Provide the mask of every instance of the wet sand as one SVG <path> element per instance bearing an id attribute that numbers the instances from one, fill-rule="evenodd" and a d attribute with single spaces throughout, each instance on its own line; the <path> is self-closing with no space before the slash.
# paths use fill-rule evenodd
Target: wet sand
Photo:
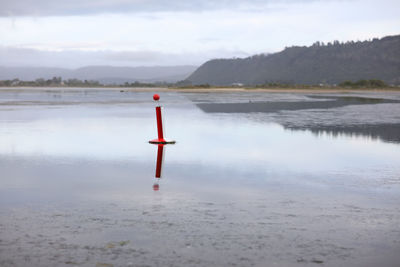
<path id="1" fill-rule="evenodd" d="M 308 95 L 308 98 L 313 101 L 304 101 L 306 100 L 279 102 L 281 101 L 252 102 L 250 99 L 248 103 L 238 102 L 240 103 L 202 103 L 196 104 L 199 108 L 208 113 L 276 113 L 284 111 L 323 110 L 339 108 L 350 106 L 365 105 L 371 106 L 379 104 L 397 104 L 396 107 L 400 105 L 400 99 L 378 98 L 370 96 L 363 97 L 343 95 L 335 96 L 327 95 L 323 96 L 319 95 Z M 336 135 L 340 134 L 359 135 L 369 136 L 375 138 L 379 138 L 391 142 L 400 142 L 400 124 L 398 120 L 394 120 L 393 123 L 386 123 L 383 121 L 371 123 L 368 119 L 363 122 L 354 123 L 341 121 L 340 123 L 331 125 L 324 125 L 324 123 L 317 123 L 313 122 L 312 125 L 303 124 L 293 125 L 287 124 L 283 121 L 277 121 L 288 129 L 299 130 L 310 130 L 315 133 L 327 132 Z M 387 114 L 379 114 L 384 116 Z"/>
<path id="2" fill-rule="evenodd" d="M 267 102 L 253 102 L 249 101 L 248 103 L 203 103 L 196 105 L 207 113 L 251 113 L 255 112 L 272 113 L 289 110 L 293 111 L 311 109 L 325 109 L 338 108 L 353 105 L 366 105 L 377 104 L 400 103 L 400 100 L 379 98 L 348 96 L 320 96 L 310 95 L 309 98 L 315 101 L 300 101 L 276 102 L 269 101 Z"/>
<path id="3" fill-rule="evenodd" d="M 379 266 L 394 267 L 398 265 L 400 244 L 400 152 L 396 129 L 387 138 L 388 128 L 399 124 L 400 95 L 396 93 L 359 92 L 348 94 L 271 93 L 261 92 L 191 93 L 168 91 L 161 94 L 167 137 L 177 140 L 176 145 L 166 147 L 162 180 L 154 179 L 157 147 L 146 143 L 156 135 L 154 105 L 151 99 L 152 91 L 124 92 L 113 90 L 89 91 L 85 90 L 63 91 L 45 89 L 48 91 L 0 91 L 0 266 L 333 266 Z M 219 109 L 232 106 L 248 109 L 240 113 L 225 113 Z M 265 103 L 275 105 L 275 110 L 259 111 Z M 352 127 L 368 129 L 364 132 L 342 130 Z M 203 108 L 206 104 L 218 109 L 208 112 Z M 159 191 L 153 191 L 153 183 L 159 183 Z M 332 104 L 328 109 L 320 105 L 325 102 Z"/>

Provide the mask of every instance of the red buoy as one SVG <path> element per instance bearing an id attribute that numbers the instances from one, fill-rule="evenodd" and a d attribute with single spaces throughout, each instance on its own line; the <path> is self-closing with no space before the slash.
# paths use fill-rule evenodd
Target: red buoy
<path id="1" fill-rule="evenodd" d="M 154 100 L 157 101 L 161 98 L 160 97 L 158 94 L 154 94 L 153 97 Z"/>

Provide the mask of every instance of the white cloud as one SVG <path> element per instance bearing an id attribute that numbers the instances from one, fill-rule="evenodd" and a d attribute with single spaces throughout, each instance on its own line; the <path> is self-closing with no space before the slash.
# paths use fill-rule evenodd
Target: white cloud
<path id="1" fill-rule="evenodd" d="M 155 12 L 178 12 L 182 11 L 197 12 L 201 12 L 213 10 L 259 10 L 264 8 L 268 8 L 270 4 L 283 3 L 312 2 L 316 0 L 249 0 L 245 1 L 239 0 L 151 0 L 34 0 L 2 0 L 0 12 L 0 16 L 48 16 L 71 15 L 101 14 L 120 13 Z"/>
<path id="2" fill-rule="evenodd" d="M 5 47 L 0 45 L 0 66 L 12 66 L 10 67 L 25 66 L 52 67 L 75 68 L 90 65 L 134 66 L 165 66 L 188 65 L 200 65 L 211 58 L 231 57 L 240 56 L 247 56 L 249 55 L 239 51 L 212 50 L 195 53 L 171 53 L 147 50 L 139 51 L 113 51 L 109 50 L 97 51 L 86 51 L 74 50 L 52 51 L 25 48 Z"/>
<path id="3" fill-rule="evenodd" d="M 232 1 L 232 8 L 228 8 L 227 1 L 172 1 L 171 5 L 179 5 L 178 11 L 143 11 L 134 13 L 124 12 L 111 14 L 29 17 L 0 18 L 0 44 L 4 47 L 11 47 L 44 51 L 39 55 L 49 59 L 39 61 L 38 64 L 67 64 L 75 67 L 78 64 L 123 64 L 128 65 L 199 64 L 211 58 L 220 57 L 241 57 L 252 54 L 281 51 L 285 46 L 300 45 L 310 45 L 317 40 L 326 42 L 334 40 L 344 41 L 380 37 L 399 33 L 400 21 L 397 14 L 400 4 L 393 0 L 315 1 Z M 21 64 L 25 61 L 15 53 L 2 53 L 7 58 L 1 60 L 0 64 Z M 95 6 L 93 1 L 63 1 L 59 6 L 70 5 L 80 10 L 79 6 Z M 155 6 L 158 2 L 162 6 L 163 1 L 126 1 L 118 0 L 115 4 L 133 4 Z M 100 7 L 109 5 L 115 1 L 95 1 Z M 38 2 L 39 6 L 50 2 L 42 0 Z M 249 7 L 264 6 L 257 11 Z M 3 1 L 1 5 L 13 3 Z M 201 9 L 205 12 L 192 12 Z"/>

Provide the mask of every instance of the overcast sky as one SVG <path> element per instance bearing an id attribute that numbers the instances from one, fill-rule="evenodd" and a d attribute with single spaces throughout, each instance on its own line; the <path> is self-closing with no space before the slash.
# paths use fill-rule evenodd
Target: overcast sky
<path id="1" fill-rule="evenodd" d="M 88 65 L 148 66 L 155 65 L 198 65 L 212 58 L 243 57 L 254 54 L 276 52 L 293 45 L 310 45 L 316 41 L 333 41 L 362 40 L 400 33 L 400 0 L 328 0 L 324 1 L 308 0 L 181 0 L 0 0 L 0 66 L 41 66 L 76 67 Z"/>

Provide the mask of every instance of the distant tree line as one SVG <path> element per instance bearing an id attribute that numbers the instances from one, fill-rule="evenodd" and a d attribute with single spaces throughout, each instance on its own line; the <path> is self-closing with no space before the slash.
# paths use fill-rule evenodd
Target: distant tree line
<path id="1" fill-rule="evenodd" d="M 384 81 L 376 79 L 372 79 L 368 80 L 359 80 L 355 82 L 349 81 L 345 81 L 339 84 L 340 87 L 362 88 L 380 88 L 389 87 Z"/>
<path id="2" fill-rule="evenodd" d="M 54 77 L 51 79 L 47 79 L 39 78 L 33 81 L 23 81 L 18 79 L 6 80 L 0 80 L 0 87 L 26 87 L 86 87 L 168 87 L 174 84 L 162 82 L 152 83 L 143 83 L 136 81 L 132 83 L 126 82 L 122 84 L 112 85 L 101 84 L 99 81 L 92 80 L 88 80 L 70 79 L 64 80 L 60 77 Z"/>
<path id="3" fill-rule="evenodd" d="M 332 42 L 328 42 L 326 43 L 318 41 L 312 44 L 312 47 L 321 47 L 328 46 L 326 47 L 335 46 L 346 46 L 346 45 L 350 46 L 366 44 L 367 43 L 379 41 L 379 39 L 378 38 L 374 38 L 372 39 L 371 39 L 363 41 L 351 41 L 341 42 L 337 40 L 335 40 Z"/>
<path id="4" fill-rule="evenodd" d="M 178 88 L 191 89 L 221 88 L 227 88 L 225 87 L 234 88 L 267 88 L 296 89 L 301 89 L 324 88 L 394 88 L 396 87 L 386 84 L 384 81 L 376 79 L 371 79 L 369 80 L 349 81 L 345 81 L 341 83 L 332 85 L 323 83 L 317 84 L 296 84 L 292 82 L 266 82 L 262 84 L 254 85 L 250 85 L 234 84 L 222 86 L 218 85 L 202 84 L 193 84 L 189 81 L 180 81 L 174 84 L 174 87 Z"/>
<path id="5" fill-rule="evenodd" d="M 98 81 L 88 80 L 84 80 L 84 81 L 77 79 L 72 79 L 64 80 L 63 81 L 61 77 L 52 77 L 54 78 L 50 79 L 39 78 L 34 81 L 23 81 L 18 79 L 8 80 L 0 80 L 0 86 L 21 86 L 44 87 L 49 86 L 56 87 L 95 87 L 102 86 Z"/>
<path id="6" fill-rule="evenodd" d="M 189 81 L 185 80 L 174 83 L 159 82 L 155 83 L 144 83 L 136 81 L 132 83 L 127 82 L 117 85 L 108 85 L 102 84 L 98 81 L 88 80 L 70 79 L 64 80 L 60 77 L 54 77 L 51 79 L 47 79 L 40 78 L 33 81 L 22 81 L 18 79 L 8 80 L 0 80 L 0 87 L 56 87 L 128 87 L 135 88 L 146 87 L 150 88 L 161 87 L 166 87 L 202 89 L 228 87 L 249 87 L 245 85 L 235 83 L 230 85 L 220 86 L 211 85 L 207 83 L 203 84 L 193 84 Z M 369 79 L 371 80 L 345 81 L 337 85 L 321 84 L 310 85 L 308 84 L 299 84 L 280 82 L 268 82 L 261 84 L 249 86 L 251 88 L 317 88 L 333 88 L 331 87 L 340 88 L 385 88 L 392 87 L 381 80 L 375 79 Z"/>
<path id="7" fill-rule="evenodd" d="M 126 82 L 119 86 L 126 87 L 147 87 L 151 88 L 158 87 L 167 87 L 173 85 L 172 83 L 161 82 L 151 83 L 144 83 L 136 81 L 132 83 Z"/>
<path id="8" fill-rule="evenodd" d="M 317 88 L 315 87 L 324 88 L 387 88 L 392 87 L 384 82 L 384 81 L 376 79 L 372 79 L 368 80 L 359 80 L 354 82 L 352 81 L 345 81 L 336 85 L 337 84 L 332 85 L 326 84 L 320 83 L 322 84 L 308 85 L 301 84 L 283 83 L 268 83 L 260 85 L 256 85 L 256 88 Z"/>

